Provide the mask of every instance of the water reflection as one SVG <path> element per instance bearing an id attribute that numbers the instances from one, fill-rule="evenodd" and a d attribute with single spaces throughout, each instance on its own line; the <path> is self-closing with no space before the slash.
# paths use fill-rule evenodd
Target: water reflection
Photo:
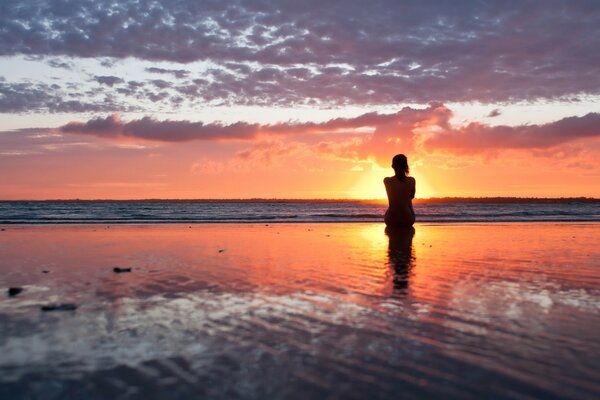
<path id="1" fill-rule="evenodd" d="M 199 398 L 223 399 L 396 398 L 399 393 L 408 398 L 598 398 L 599 386 L 600 272 L 598 268 L 600 233 L 597 224 L 501 224 L 419 225 L 415 229 L 384 230 L 382 224 L 210 224 L 190 225 L 72 226 L 11 227 L 0 235 L 0 288 L 19 286 L 26 290 L 17 296 L 0 298 L 0 398 L 117 398 L 128 399 Z M 73 302 L 80 307 L 72 313 L 41 313 L 40 304 Z M 133 268 L 129 274 L 114 274 L 113 267 Z"/>
<path id="2" fill-rule="evenodd" d="M 393 284 L 394 292 L 404 294 L 408 288 L 411 271 L 415 258 L 414 250 L 412 244 L 415 231 L 414 227 L 386 227 L 385 232 L 388 237 L 389 242 L 388 247 L 388 262 L 393 271 Z"/>

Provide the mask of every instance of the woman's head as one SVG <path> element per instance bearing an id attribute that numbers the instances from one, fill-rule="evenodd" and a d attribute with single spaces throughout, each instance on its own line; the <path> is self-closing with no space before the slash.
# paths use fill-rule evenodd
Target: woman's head
<path id="1" fill-rule="evenodd" d="M 397 176 L 403 177 L 408 175 L 409 171 L 409 165 L 408 167 L 407 157 L 403 154 L 398 154 L 392 158 L 392 167 L 394 170 Z"/>

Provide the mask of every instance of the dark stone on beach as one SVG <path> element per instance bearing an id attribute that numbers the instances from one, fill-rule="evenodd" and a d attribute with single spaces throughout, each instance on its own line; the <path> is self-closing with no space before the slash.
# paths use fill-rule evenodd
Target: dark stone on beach
<path id="1" fill-rule="evenodd" d="M 46 274 L 50 272 L 49 270 L 42 270 L 42 273 Z"/>
<path id="2" fill-rule="evenodd" d="M 2 227 L 1 231 L 5 231 L 7 229 L 3 228 Z"/>
<path id="3" fill-rule="evenodd" d="M 64 303 L 60 304 L 55 304 L 45 305 L 41 306 L 41 310 L 44 311 L 72 311 L 77 309 L 77 305 L 70 303 Z"/>
<path id="4" fill-rule="evenodd" d="M 220 253 L 222 253 L 226 250 L 224 249 L 219 249 L 218 252 Z"/>
<path id="5" fill-rule="evenodd" d="M 129 268 L 125 268 L 115 267 L 114 269 L 113 267 L 113 272 L 118 273 L 132 272 L 130 271 L 133 269 Z"/>
<path id="6" fill-rule="evenodd" d="M 7 292 L 8 292 L 8 295 L 12 297 L 17 295 L 23 291 L 23 288 L 19 287 L 10 287 Z"/>

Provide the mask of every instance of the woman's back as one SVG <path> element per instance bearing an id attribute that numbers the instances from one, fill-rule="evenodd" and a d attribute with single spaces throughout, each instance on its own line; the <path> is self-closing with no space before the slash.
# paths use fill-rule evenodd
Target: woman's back
<path id="1" fill-rule="evenodd" d="M 407 176 L 402 179 L 396 176 L 384 178 L 384 183 L 388 197 L 389 207 L 384 217 L 386 225 L 391 226 L 412 226 L 415 221 L 415 216 L 412 204 L 412 200 L 415 194 L 416 182 L 414 178 Z"/>

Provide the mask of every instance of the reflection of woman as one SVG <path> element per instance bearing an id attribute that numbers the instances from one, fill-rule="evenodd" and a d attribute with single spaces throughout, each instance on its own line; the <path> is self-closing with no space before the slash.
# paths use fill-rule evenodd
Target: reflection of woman
<path id="1" fill-rule="evenodd" d="M 396 290 L 406 289 L 408 285 L 410 270 L 414 260 L 414 256 L 412 248 L 412 240 L 416 230 L 412 227 L 387 227 L 385 232 L 389 239 L 388 256 L 390 266 L 393 268 L 393 285 Z"/>
<path id="2" fill-rule="evenodd" d="M 408 164 L 406 156 L 401 153 L 393 157 L 392 166 L 395 172 L 395 176 L 383 178 L 388 198 L 389 207 L 385 214 L 384 219 L 387 226 L 402 227 L 409 227 L 413 225 L 415 221 L 415 215 L 411 200 L 415 197 L 416 180 L 412 177 L 408 176 L 409 170 Z"/>

